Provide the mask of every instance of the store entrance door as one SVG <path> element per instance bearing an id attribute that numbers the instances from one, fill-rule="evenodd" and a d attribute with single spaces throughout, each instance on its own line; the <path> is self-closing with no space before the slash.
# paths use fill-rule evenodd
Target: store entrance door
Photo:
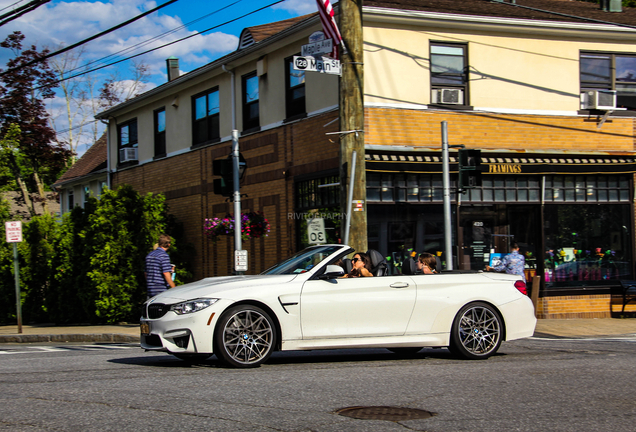
<path id="1" fill-rule="evenodd" d="M 536 259 L 540 244 L 540 206 L 532 205 L 502 205 L 462 205 L 460 209 L 459 232 L 458 238 L 463 242 L 459 246 L 459 268 L 467 270 L 482 270 L 494 260 L 509 253 L 512 244 L 517 243 L 526 259 L 526 279 L 530 284 L 536 271 Z"/>

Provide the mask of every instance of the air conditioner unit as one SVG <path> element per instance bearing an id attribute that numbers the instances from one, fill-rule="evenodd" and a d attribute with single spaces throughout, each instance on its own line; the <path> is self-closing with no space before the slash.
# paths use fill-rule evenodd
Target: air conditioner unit
<path id="1" fill-rule="evenodd" d="M 460 105 L 464 103 L 463 93 L 463 89 L 446 88 L 442 89 L 434 89 L 432 93 L 432 103 L 435 104 L 460 104 Z"/>
<path id="2" fill-rule="evenodd" d="M 137 161 L 138 159 L 138 152 L 137 154 L 138 149 L 136 148 L 123 148 L 119 150 L 120 154 L 119 155 L 120 163 L 122 163 L 132 161 Z"/>
<path id="3" fill-rule="evenodd" d="M 581 97 L 582 109 L 611 110 L 616 108 L 616 90 L 589 90 L 581 93 Z"/>

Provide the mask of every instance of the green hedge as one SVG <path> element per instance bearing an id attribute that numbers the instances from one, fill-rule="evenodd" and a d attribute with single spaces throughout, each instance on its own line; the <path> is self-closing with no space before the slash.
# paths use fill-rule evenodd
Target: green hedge
<path id="1" fill-rule="evenodd" d="M 149 194 L 142 196 L 129 186 L 123 186 L 114 191 L 105 190 L 99 199 L 89 198 L 84 208 L 76 207 L 59 222 L 50 216 L 38 216 L 23 225 L 23 242 L 18 245 L 20 264 L 20 280 L 23 322 L 82 323 L 113 323 L 139 320 L 139 306 L 147 299 L 144 275 L 145 257 L 157 241 L 160 234 L 165 232 L 172 235 L 171 260 L 178 268 L 177 281 L 182 283 L 190 280 L 189 261 L 193 248 L 178 244 L 183 230 L 169 213 L 163 195 Z M 0 323 L 16 323 L 16 308 L 12 245 L 3 241 L 0 250 Z M 0 203 L 1 230 L 4 231 L 4 221 L 9 220 L 7 203 Z"/>

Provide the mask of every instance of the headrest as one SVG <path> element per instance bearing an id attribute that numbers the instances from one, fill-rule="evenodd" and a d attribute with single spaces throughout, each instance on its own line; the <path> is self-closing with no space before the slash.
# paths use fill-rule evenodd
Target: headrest
<path id="1" fill-rule="evenodd" d="M 383 276 L 387 273 L 387 269 L 388 265 L 387 264 L 386 259 L 381 253 L 376 250 L 368 250 L 367 253 L 371 261 L 372 267 L 372 271 L 371 271 L 374 276 Z"/>
<path id="2" fill-rule="evenodd" d="M 352 264 L 351 259 L 347 258 L 345 258 L 341 261 L 343 261 L 343 265 L 345 272 L 345 274 L 347 274 L 351 273 L 352 268 Z"/>
<path id="3" fill-rule="evenodd" d="M 437 273 L 441 273 L 442 269 L 442 264 L 441 260 L 439 256 L 435 255 L 436 261 L 436 269 L 435 269 Z"/>
<path id="4" fill-rule="evenodd" d="M 403 262 L 401 269 L 402 274 L 407 275 L 412 275 L 416 274 L 417 270 L 416 260 L 412 257 L 407 257 Z"/>

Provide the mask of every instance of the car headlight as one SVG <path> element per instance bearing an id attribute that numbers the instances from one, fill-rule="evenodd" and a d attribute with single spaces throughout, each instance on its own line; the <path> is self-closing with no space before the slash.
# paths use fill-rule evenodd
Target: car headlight
<path id="1" fill-rule="evenodd" d="M 218 301 L 218 299 L 208 298 L 201 298 L 199 299 L 191 300 L 184 302 L 176 304 L 170 306 L 170 310 L 174 312 L 179 315 L 187 314 L 196 312 L 205 309 L 213 304 Z"/>

